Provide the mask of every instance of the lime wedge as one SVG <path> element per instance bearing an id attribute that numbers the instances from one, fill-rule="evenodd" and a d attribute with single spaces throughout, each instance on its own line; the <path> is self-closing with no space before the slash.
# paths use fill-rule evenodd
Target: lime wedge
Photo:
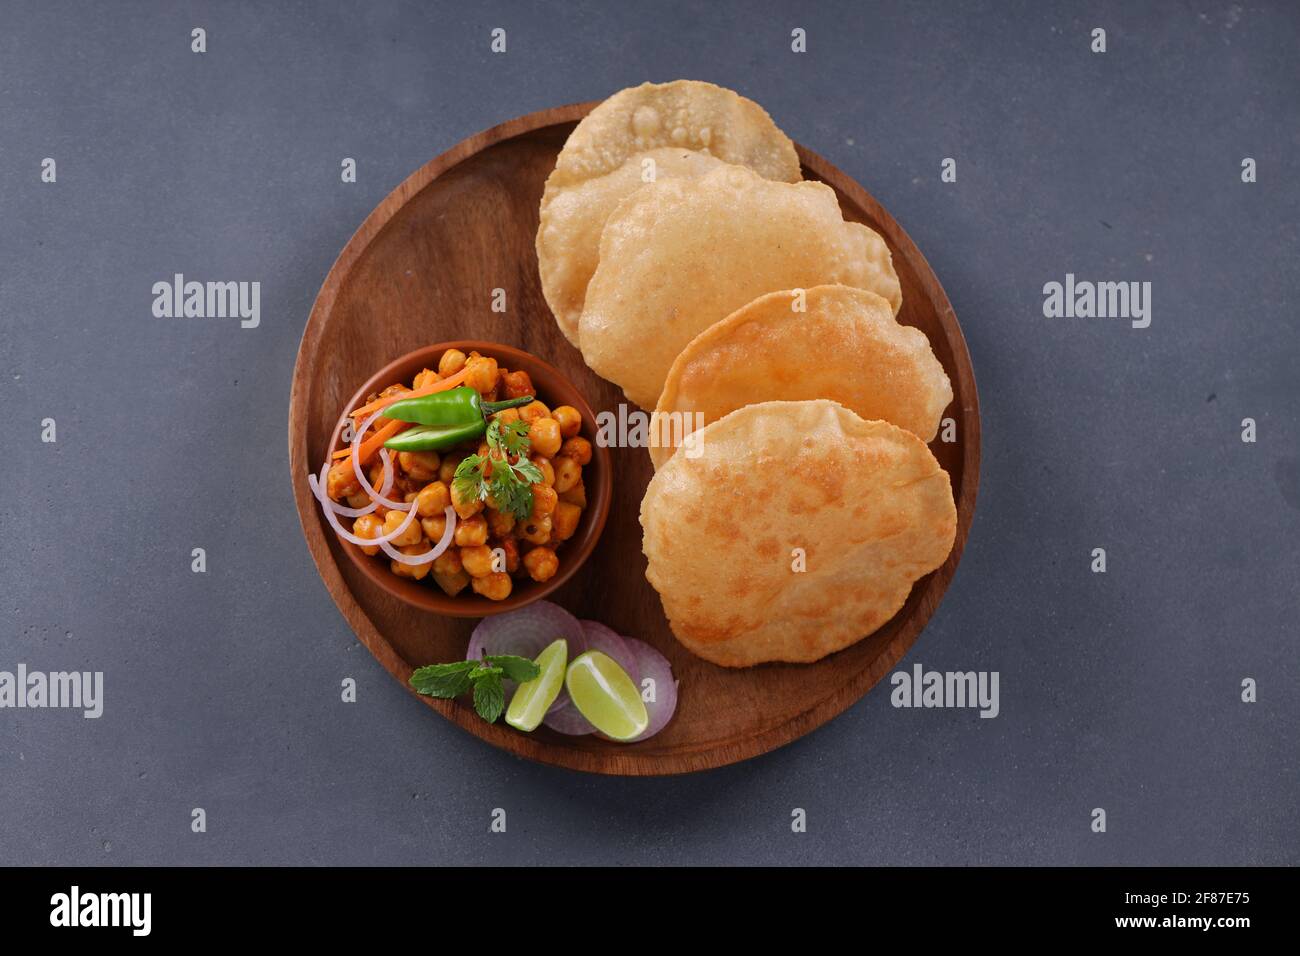
<path id="1" fill-rule="evenodd" d="M 628 674 L 612 658 L 598 651 L 590 651 L 580 655 L 569 665 L 565 681 L 569 694 L 578 710 L 598 731 L 615 740 L 629 741 L 643 733 L 648 725 L 648 714 L 638 689 Z"/>
<path id="2" fill-rule="evenodd" d="M 567 642 L 561 638 L 548 645 L 535 660 L 540 669 L 540 676 L 519 685 L 511 701 L 505 717 L 507 723 L 520 730 L 530 732 L 536 729 L 557 697 L 563 684 L 567 659 Z"/>

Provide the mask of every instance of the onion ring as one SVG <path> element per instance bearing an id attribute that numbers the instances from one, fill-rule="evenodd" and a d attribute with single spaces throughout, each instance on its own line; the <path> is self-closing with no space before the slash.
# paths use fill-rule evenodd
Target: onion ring
<path id="1" fill-rule="evenodd" d="M 344 506 L 337 503 L 331 499 L 326 503 L 338 515 L 355 518 L 372 513 L 381 503 L 373 498 L 367 507 L 357 509 Z M 393 485 L 395 475 L 392 466 L 390 452 L 385 448 L 380 448 L 380 455 L 384 465 L 384 481 L 379 492 L 380 495 L 386 495 Z"/>
<path id="2" fill-rule="evenodd" d="M 372 501 L 381 504 L 393 510 L 401 511 L 414 510 L 411 504 L 390 500 L 373 488 L 363 473 L 359 462 L 358 449 L 365 434 L 377 419 L 381 417 L 383 413 L 383 409 L 369 417 L 356 433 L 351 444 L 351 459 L 354 473 L 363 489 L 371 497 Z"/>
<path id="3" fill-rule="evenodd" d="M 388 556 L 402 564 L 416 566 L 428 563 L 434 560 L 447 550 L 452 541 L 457 517 L 456 512 L 450 505 L 445 508 L 446 522 L 446 528 L 440 540 L 427 552 L 417 555 L 407 555 L 398 551 L 386 541 L 380 542 L 380 547 Z"/>
<path id="4" fill-rule="evenodd" d="M 591 734 L 595 732 L 595 728 L 581 714 L 566 694 L 566 700 L 557 706 L 553 705 L 544 717 L 543 724 L 547 727 L 559 733 L 571 736 L 578 736 Z"/>
<path id="5" fill-rule="evenodd" d="M 533 660 L 556 638 L 565 637 L 571 659 L 586 650 L 586 638 L 581 624 L 567 610 L 549 601 L 537 601 L 523 608 L 484 618 L 475 626 L 466 650 L 466 660 L 479 660 L 486 655 L 510 654 Z"/>
<path id="6" fill-rule="evenodd" d="M 327 461 L 322 467 L 319 478 L 315 475 L 308 475 L 309 485 L 321 505 L 327 519 L 340 538 L 361 547 L 380 546 L 405 532 L 416 516 L 417 510 L 412 507 L 399 527 L 385 535 L 373 538 L 362 538 L 344 529 L 338 520 L 338 516 L 330 505 L 332 504 L 324 490 L 325 477 L 331 464 Z"/>
<path id="7" fill-rule="evenodd" d="M 647 728 L 635 740 L 639 742 L 655 735 L 668 724 L 676 710 L 678 698 L 678 687 L 671 670 L 671 665 L 661 652 L 644 641 L 634 638 L 623 636 L 623 641 L 636 656 L 642 683 L 648 679 L 654 681 L 654 701 L 644 701 L 648 715 Z"/>

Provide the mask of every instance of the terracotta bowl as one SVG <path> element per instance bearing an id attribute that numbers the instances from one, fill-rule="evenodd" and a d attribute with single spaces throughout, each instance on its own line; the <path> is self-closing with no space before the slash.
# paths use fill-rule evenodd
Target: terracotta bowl
<path id="1" fill-rule="evenodd" d="M 466 340 L 436 344 L 408 353 L 381 369 L 359 388 L 342 410 L 330 441 L 330 450 L 343 448 L 341 436 L 348 411 L 361 405 L 366 396 L 396 382 L 408 384 L 422 368 L 436 368 L 438 359 L 447 349 L 456 348 L 468 354 L 473 350 L 497 359 L 503 367 L 527 372 L 538 393 L 538 398 L 552 408 L 567 404 L 577 409 L 582 417 L 581 435 L 592 443 L 592 459 L 582 470 L 588 501 L 574 535 L 557 549 L 559 569 L 551 579 L 540 583 L 513 575 L 514 589 L 507 599 L 495 602 L 472 592 L 468 587 L 454 598 L 447 595 L 428 576 L 420 582 L 394 575 L 384 555 L 368 556 L 357 546 L 345 541 L 339 542 L 352 561 L 375 585 L 394 597 L 414 607 L 445 616 L 479 618 L 516 609 L 543 598 L 564 584 L 591 554 L 604 528 L 611 501 L 611 468 L 609 450 L 596 443 L 595 415 L 582 395 L 552 365 L 516 348 L 486 341 Z"/>

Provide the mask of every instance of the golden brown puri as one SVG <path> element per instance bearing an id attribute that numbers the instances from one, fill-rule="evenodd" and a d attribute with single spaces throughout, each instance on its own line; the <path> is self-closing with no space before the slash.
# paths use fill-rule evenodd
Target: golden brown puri
<path id="1" fill-rule="evenodd" d="M 608 218 L 601 238 L 599 263 L 588 287 L 578 336 L 586 363 L 597 373 L 622 387 L 629 400 L 649 410 L 655 406 L 669 371 L 679 352 L 699 333 L 761 295 L 780 290 L 837 283 L 867 289 L 885 297 L 895 315 L 901 303 L 901 290 L 888 247 L 880 236 L 866 226 L 843 221 L 834 191 L 821 183 L 773 183 L 742 167 L 724 166 L 696 179 L 666 181 L 630 194 Z"/>
<path id="2" fill-rule="evenodd" d="M 850 645 L 882 626 L 902 607 L 914 582 L 943 563 L 955 540 L 956 513 L 949 479 L 920 438 L 887 422 L 866 420 L 832 401 L 765 402 L 738 409 L 703 429 L 697 458 L 678 452 L 653 477 L 642 502 L 643 549 L 648 559 L 647 578 L 658 592 L 675 636 L 691 652 L 722 666 L 741 667 L 770 661 L 811 662 Z"/>
<path id="3" fill-rule="evenodd" d="M 598 263 L 600 235 L 610 214 L 625 197 L 646 184 L 642 177 L 652 168 L 656 183 L 681 178 L 697 178 L 724 163 L 707 153 L 673 148 L 663 148 L 633 155 L 624 165 L 608 174 L 548 192 L 543 201 L 536 245 L 543 292 L 559 327 L 572 344 L 578 345 L 578 329 L 587 287 Z"/>
<path id="4" fill-rule="evenodd" d="M 702 82 L 682 80 L 664 84 L 647 83 L 615 93 L 584 118 L 570 135 L 547 182 L 542 200 L 536 246 L 544 295 L 563 333 L 575 346 L 585 293 L 598 259 L 600 233 L 606 219 L 621 200 L 650 181 L 697 176 L 722 163 L 747 166 L 766 178 L 796 183 L 802 176 L 793 144 L 759 105 L 725 88 Z"/>
<path id="5" fill-rule="evenodd" d="M 684 424 L 699 414 L 706 425 L 747 404 L 773 400 L 792 401 L 822 398 L 834 400 L 867 419 L 880 419 L 905 429 L 927 442 L 935 438 L 943 411 L 953 399 L 952 387 L 924 332 L 898 323 L 888 302 L 873 292 L 839 285 L 824 285 L 802 290 L 774 292 L 754 300 L 696 336 L 674 360 L 657 406 L 651 436 L 660 442 L 649 449 L 656 468 L 663 466 L 684 434 Z"/>

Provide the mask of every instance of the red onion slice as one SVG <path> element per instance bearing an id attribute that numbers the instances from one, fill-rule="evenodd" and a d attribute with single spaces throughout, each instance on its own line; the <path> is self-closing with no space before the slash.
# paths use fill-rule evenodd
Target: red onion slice
<path id="1" fill-rule="evenodd" d="M 454 533 L 457 515 L 451 505 L 445 508 L 446 526 L 444 533 L 440 539 L 430 550 L 418 555 L 407 555 L 398 551 L 387 541 L 383 541 L 380 545 L 385 554 L 402 564 L 416 566 L 428 563 L 434 560 L 447 550 L 451 543 Z M 412 515 L 418 509 L 412 508 Z"/>
<path id="2" fill-rule="evenodd" d="M 638 686 L 642 688 L 642 695 L 649 717 L 649 722 L 645 731 L 634 740 L 639 742 L 654 736 L 671 720 L 677 706 L 678 690 L 668 660 L 656 649 L 645 642 L 635 638 L 625 637 L 624 641 L 637 657 L 641 677 Z M 654 680 L 654 700 L 645 700 L 647 688 L 643 685 L 649 680 Z"/>
<path id="3" fill-rule="evenodd" d="M 586 638 L 586 650 L 598 650 L 610 657 L 624 669 L 639 688 L 641 679 L 640 667 L 637 655 L 628 644 L 627 640 L 602 623 L 590 620 L 581 620 L 581 624 Z M 577 653 L 570 653 L 570 661 L 577 657 Z"/>
<path id="4" fill-rule="evenodd" d="M 358 453 L 359 447 L 365 434 L 373 424 L 383 413 L 382 409 L 368 418 L 355 435 L 351 445 L 351 459 L 354 473 L 363 489 L 371 497 L 372 501 L 380 503 L 393 510 L 401 511 L 414 510 L 411 504 L 393 501 L 374 489 L 366 478 L 360 465 Z M 388 491 L 388 482 L 386 477 L 384 492 Z"/>
<path id="5" fill-rule="evenodd" d="M 308 475 L 308 481 L 313 493 L 321 505 L 327 519 L 340 538 L 362 547 L 381 546 L 404 532 L 417 515 L 417 509 L 411 508 L 403 522 L 393 531 L 385 535 L 372 538 L 362 538 L 344 529 L 338 520 L 338 516 L 330 506 L 331 502 L 324 490 L 327 471 L 330 463 L 326 462 L 322 467 L 320 476 Z"/>
<path id="6" fill-rule="evenodd" d="M 518 610 L 485 618 L 474 628 L 466 653 L 466 659 L 479 660 L 485 655 L 508 654 L 535 660 L 545 648 L 555 640 L 561 638 L 566 639 L 569 661 L 587 649 L 583 627 L 569 612 L 552 602 L 538 601 Z M 507 679 L 504 683 L 508 698 L 517 685 Z M 553 707 L 568 700 L 567 692 L 562 689 Z"/>
<path id="7" fill-rule="evenodd" d="M 572 736 L 588 735 L 594 732 L 594 728 L 578 710 L 568 697 L 567 692 L 562 692 L 563 704 L 558 698 L 554 705 L 549 709 L 543 720 L 545 726 L 559 733 Z"/>

